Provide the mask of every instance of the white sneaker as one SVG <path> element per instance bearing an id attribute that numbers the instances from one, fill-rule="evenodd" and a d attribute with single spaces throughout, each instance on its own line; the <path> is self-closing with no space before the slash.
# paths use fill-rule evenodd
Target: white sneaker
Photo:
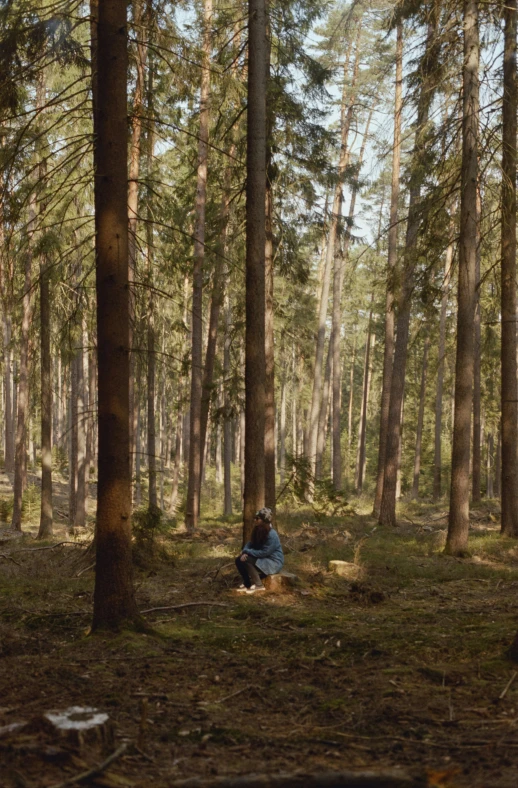
<path id="1" fill-rule="evenodd" d="M 244 584 L 242 584 L 236 589 L 235 589 L 237 593 L 244 593 L 248 590 Z"/>
<path id="2" fill-rule="evenodd" d="M 264 585 L 259 586 L 253 585 L 248 589 L 246 589 L 246 593 L 249 594 L 253 594 L 257 592 L 265 591 L 265 589 Z"/>

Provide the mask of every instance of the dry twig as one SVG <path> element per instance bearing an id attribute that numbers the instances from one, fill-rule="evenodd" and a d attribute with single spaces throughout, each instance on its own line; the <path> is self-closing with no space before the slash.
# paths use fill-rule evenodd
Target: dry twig
<path id="1" fill-rule="evenodd" d="M 17 566 L 21 566 L 21 564 L 14 559 L 8 554 L 0 554 L 0 558 L 5 558 L 3 559 L 9 560 L 16 564 Z"/>
<path id="2" fill-rule="evenodd" d="M 127 744 L 122 744 L 119 748 L 112 753 L 107 759 L 100 764 L 87 771 L 74 776 L 58 784 L 53 785 L 49 788 L 66 788 L 78 782 L 82 782 L 96 776 L 101 773 L 112 763 L 122 755 L 127 750 Z"/>
<path id="3" fill-rule="evenodd" d="M 178 609 L 193 606 L 205 605 L 214 606 L 229 607 L 229 605 L 225 603 L 216 602 L 210 601 L 202 601 L 198 602 L 190 602 L 177 605 L 158 607 L 140 611 L 141 614 L 144 614 L 157 611 L 170 610 Z"/>

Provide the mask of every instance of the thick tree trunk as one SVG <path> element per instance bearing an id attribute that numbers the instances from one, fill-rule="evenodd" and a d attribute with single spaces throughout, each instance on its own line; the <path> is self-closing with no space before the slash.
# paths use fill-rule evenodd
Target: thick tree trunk
<path id="1" fill-rule="evenodd" d="M 424 344 L 422 364 L 418 415 L 416 435 L 416 441 L 414 461 L 414 468 L 412 492 L 412 498 L 419 498 L 420 468 L 421 470 L 421 460 L 422 438 L 424 419 L 426 388 L 426 384 L 430 338 L 429 332 L 427 331 Z"/>
<path id="2" fill-rule="evenodd" d="M 518 537 L 518 402 L 516 346 L 516 189 L 517 151 L 517 79 L 516 68 L 517 0 L 506 0 L 504 7 L 505 33 L 504 48 L 504 73 L 502 183 L 501 275 L 501 314 L 502 328 L 501 351 L 501 402 L 502 424 L 502 482 L 501 487 L 502 503 L 501 530 L 504 535 Z"/>
<path id="3" fill-rule="evenodd" d="M 458 554 L 467 550 L 469 522 L 469 470 L 471 426 L 471 414 L 473 399 L 474 334 L 473 329 L 475 307 L 477 236 L 478 136 L 479 80 L 478 76 L 479 60 L 478 0 L 464 0 L 464 40 L 462 154 L 458 289 L 457 342 L 455 377 L 455 406 L 452 451 L 452 470 L 449 517 L 446 551 L 451 554 Z"/>
<path id="4" fill-rule="evenodd" d="M 209 124 L 211 30 L 212 0 L 204 0 L 203 11 L 203 67 L 201 71 L 200 114 L 198 145 L 198 159 L 195 210 L 192 319 L 191 386 L 188 484 L 186 504 L 185 525 L 189 532 L 193 532 L 198 526 L 203 447 L 201 431 L 201 416 L 203 357 L 203 271 L 205 255 L 205 213 L 206 209 Z"/>
<path id="5" fill-rule="evenodd" d="M 99 429 L 96 570 L 92 629 L 110 628 L 115 629 L 138 618 L 133 586 L 131 547 L 131 481 L 129 451 L 129 309 L 128 286 L 127 143 L 127 48 L 126 3 L 121 0 L 103 0 L 99 7 L 98 39 L 98 64 L 99 68 L 98 109 L 94 131 L 97 143 L 94 150 L 95 188 L 97 328 Z"/>
<path id="6" fill-rule="evenodd" d="M 444 367 L 445 355 L 446 320 L 453 254 L 453 242 L 450 242 L 446 250 L 446 254 L 440 316 L 438 358 L 437 381 L 435 408 L 435 430 L 433 498 L 436 502 L 442 495 L 441 475 L 442 471 L 442 422 L 443 400 Z"/>
<path id="7" fill-rule="evenodd" d="M 249 0 L 248 13 L 249 34 L 248 79 L 247 168 L 246 191 L 246 325 L 245 348 L 245 419 L 246 425 L 243 521 L 243 541 L 247 542 L 252 532 L 254 512 L 265 505 L 265 376 L 266 372 L 265 351 L 265 241 L 266 147 L 266 67 L 267 49 L 265 0 Z"/>
<path id="8" fill-rule="evenodd" d="M 380 525 L 396 525 L 396 496 L 398 460 L 401 437 L 401 411 L 403 403 L 412 297 L 417 259 L 417 243 L 419 230 L 423 219 L 423 207 L 420 199 L 423 174 L 423 157 L 426 138 L 425 131 L 434 85 L 432 74 L 436 64 L 433 50 L 435 42 L 437 21 L 435 12 L 429 25 L 426 46 L 422 61 L 422 78 L 418 103 L 415 144 L 412 159 L 409 193 L 409 205 L 404 259 L 400 279 L 401 283 L 397 299 L 396 337 L 392 370 L 389 411 L 387 426 L 387 440 L 385 454 L 385 469 L 379 519 Z"/>
<path id="9" fill-rule="evenodd" d="M 390 223 L 388 236 L 387 279 L 385 310 L 385 335 L 380 412 L 380 423 L 377 479 L 373 513 L 374 517 L 379 517 L 383 488 L 389 411 L 395 335 L 394 290 L 394 274 L 397 262 L 399 181 L 401 153 L 402 105 L 403 60 L 403 25 L 400 20 L 397 27 L 394 117 L 394 130 L 390 213 Z"/>

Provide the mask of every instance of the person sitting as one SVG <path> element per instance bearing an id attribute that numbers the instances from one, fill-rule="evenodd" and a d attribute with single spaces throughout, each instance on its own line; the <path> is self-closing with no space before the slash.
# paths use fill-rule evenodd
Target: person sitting
<path id="1" fill-rule="evenodd" d="M 250 541 L 245 544 L 240 554 L 234 561 L 243 581 L 242 585 L 238 588 L 238 592 L 251 594 L 265 590 L 262 580 L 267 576 L 279 572 L 284 563 L 284 556 L 279 536 L 272 526 L 272 510 L 265 506 L 254 515 L 254 526 Z"/>

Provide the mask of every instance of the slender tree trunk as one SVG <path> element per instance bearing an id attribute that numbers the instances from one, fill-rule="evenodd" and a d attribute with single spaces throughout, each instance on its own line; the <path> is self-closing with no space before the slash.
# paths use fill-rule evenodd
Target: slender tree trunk
<path id="1" fill-rule="evenodd" d="M 516 68 L 517 0 L 506 0 L 504 7 L 505 30 L 504 47 L 503 153 L 502 160 L 502 218 L 501 241 L 501 312 L 502 328 L 501 351 L 501 402 L 502 424 L 502 482 L 501 487 L 502 503 L 501 530 L 504 535 L 518 537 L 518 401 L 516 350 L 516 190 L 517 150 L 517 79 Z"/>
<path id="2" fill-rule="evenodd" d="M 19 363 L 19 376 L 17 400 L 17 419 L 15 449 L 14 482 L 14 496 L 13 511 L 11 527 L 15 530 L 21 531 L 22 500 L 24 489 L 24 477 L 26 480 L 26 451 L 27 423 L 29 402 L 28 377 L 29 347 L 29 334 L 31 319 L 31 296 L 32 278 L 31 274 L 32 252 L 29 247 L 25 255 L 25 274 L 22 304 L 22 320 L 20 338 Z M 31 198 L 29 232 L 30 238 L 34 231 L 35 211 L 35 201 Z"/>
<path id="3" fill-rule="evenodd" d="M 366 434 L 368 398 L 370 386 L 370 360 L 371 348 L 372 326 L 372 306 L 369 315 L 365 352 L 364 373 L 363 377 L 362 400 L 358 442 L 357 463 L 355 485 L 357 493 L 360 494 L 363 488 L 365 459 L 366 457 Z"/>
<path id="4" fill-rule="evenodd" d="M 181 393 L 179 397 L 176 426 L 175 447 L 175 455 L 172 479 L 171 484 L 171 493 L 169 503 L 169 512 L 173 514 L 176 512 L 180 471 L 182 459 L 182 429 L 183 425 L 182 402 Z"/>
<path id="5" fill-rule="evenodd" d="M 275 369 L 274 346 L 274 277 L 273 254 L 273 203 L 272 184 L 270 180 L 271 173 L 267 173 L 267 181 L 265 211 L 265 233 L 266 237 L 265 252 L 265 286 L 266 290 L 265 309 L 265 362 L 266 366 L 265 385 L 265 501 L 275 515 L 276 491 L 275 434 Z M 268 164 L 271 154 L 268 146 L 267 171 L 272 168 Z"/>
<path id="6" fill-rule="evenodd" d="M 473 328 L 475 305 L 477 238 L 477 213 L 478 157 L 479 59 L 478 0 L 464 0 L 464 56 L 463 79 L 463 136 L 461 182 L 458 292 L 456 372 L 455 377 L 455 406 L 452 451 L 452 471 L 449 518 L 446 551 L 451 554 L 459 554 L 466 550 L 468 542 L 469 516 L 469 474 L 471 413 L 473 398 L 474 335 Z"/>
<path id="7" fill-rule="evenodd" d="M 231 324 L 232 318 L 230 300 L 227 292 L 225 298 L 225 333 L 223 359 L 224 395 L 224 414 L 223 437 L 224 481 L 224 515 L 229 517 L 232 513 L 232 484 L 231 471 L 232 449 L 232 424 L 230 410 L 230 405 L 228 391 L 228 379 L 230 374 Z"/>
<path id="8" fill-rule="evenodd" d="M 98 38 L 98 65 L 99 69 L 98 106 L 94 128 L 96 143 L 94 150 L 94 171 L 102 176 L 95 179 L 96 270 L 99 428 L 96 570 L 92 629 L 118 628 L 126 622 L 134 622 L 138 617 L 134 593 L 131 551 L 131 479 L 129 453 L 129 308 L 128 285 L 127 142 L 127 50 L 126 3 L 121 0 L 103 0 L 99 7 Z"/>
<path id="9" fill-rule="evenodd" d="M 333 354 L 333 338 L 331 335 L 329 343 L 322 392 L 322 396 L 318 424 L 317 447 L 317 451 L 315 469 L 315 479 L 321 479 L 323 470 L 323 458 L 326 442 L 326 434 L 330 404 L 329 398 L 331 387 L 332 366 Z"/>
<path id="10" fill-rule="evenodd" d="M 474 335 L 473 412 L 472 455 L 472 500 L 477 502 L 481 501 L 481 329 L 480 296 L 479 292 L 481 255 L 480 242 L 480 225 L 481 207 L 480 192 L 477 188 L 477 217 L 476 222 L 477 230 L 476 247 L 475 294 Z"/>
<path id="11" fill-rule="evenodd" d="M 77 497 L 78 461 L 78 375 L 77 362 L 78 358 L 75 354 L 70 361 L 70 387 L 69 410 L 70 421 L 69 434 L 69 519 L 68 525 L 70 533 L 74 533 L 74 526 L 76 519 Z"/>
<path id="12" fill-rule="evenodd" d="M 203 11 L 203 67 L 201 71 L 200 118 L 198 145 L 198 158 L 195 212 L 192 316 L 191 384 L 188 484 L 185 519 L 185 526 L 190 533 L 198 526 L 203 447 L 201 431 L 201 417 L 203 354 L 203 271 L 205 255 L 205 214 L 206 208 L 209 123 L 211 31 L 212 0 L 204 0 Z"/>
<path id="13" fill-rule="evenodd" d="M 81 333 L 80 344 L 74 363 L 76 364 L 77 388 L 76 414 L 77 418 L 77 480 L 75 514 L 73 525 L 76 526 L 84 527 L 86 523 L 86 496 L 87 492 L 86 483 L 87 466 L 86 459 L 86 391 L 84 373 L 84 351 Z"/>
<path id="14" fill-rule="evenodd" d="M 409 193 L 409 207 L 404 258 L 401 274 L 401 281 L 397 301 L 396 337 L 392 370 L 387 438 L 385 453 L 385 469 L 379 519 L 380 525 L 396 525 L 396 495 L 398 460 L 401 437 L 401 409 L 403 403 L 412 297 L 417 259 L 417 243 L 419 230 L 423 219 L 423 207 L 421 203 L 421 184 L 423 176 L 423 157 L 425 145 L 425 127 L 432 98 L 434 83 L 432 77 L 436 61 L 434 54 L 437 22 L 435 11 L 429 24 L 425 52 L 422 59 L 422 78 L 418 103 L 415 144 L 412 159 Z"/>
<path id="15" fill-rule="evenodd" d="M 441 482 L 442 466 L 442 448 L 441 444 L 442 432 L 443 393 L 444 371 L 446 328 L 446 320 L 453 254 L 453 240 L 447 247 L 446 254 L 440 316 L 438 358 L 437 381 L 435 408 L 435 429 L 433 497 L 435 501 L 439 500 L 442 494 Z"/>
<path id="16" fill-rule="evenodd" d="M 390 219 L 388 238 L 387 279 L 385 310 L 385 336 L 380 413 L 380 423 L 377 476 L 373 515 L 379 517 L 383 488 L 391 386 L 395 337 L 394 288 L 394 274 L 397 262 L 399 181 L 401 152 L 402 102 L 403 61 L 403 25 L 400 20 L 397 27 L 394 123 Z"/>
<path id="17" fill-rule="evenodd" d="M 140 506 L 142 498 L 142 488 L 141 471 L 142 455 L 141 451 L 142 431 L 141 402 L 141 396 L 140 385 L 133 391 L 136 391 L 136 395 L 134 403 L 136 414 L 135 447 L 135 505 Z"/>
<path id="18" fill-rule="evenodd" d="M 148 297 L 147 332 L 147 436 L 148 480 L 148 505 L 150 510 L 157 507 L 156 406 L 157 399 L 156 384 L 156 344 L 154 315 L 155 311 L 154 296 L 154 235 L 152 202 L 153 196 L 151 185 L 149 183 L 147 199 L 146 242 Z M 154 146 L 154 107 L 153 103 L 154 77 L 154 69 L 150 57 L 147 97 L 148 113 L 150 117 L 148 130 L 147 151 L 147 176 L 150 180 L 153 168 Z"/>
<path id="19" fill-rule="evenodd" d="M 488 499 L 492 499 L 494 494 L 493 491 L 493 452 L 494 448 L 493 443 L 493 434 L 488 432 L 487 437 L 487 460 L 486 464 L 487 474 L 487 483 L 486 495 Z"/>
<path id="20" fill-rule="evenodd" d="M 254 512 L 264 506 L 265 486 L 265 376 L 266 372 L 265 351 L 265 241 L 266 147 L 266 67 L 267 49 L 265 0 L 249 0 L 248 11 L 249 36 L 248 75 L 247 169 L 246 190 L 246 324 L 245 347 L 245 421 L 246 425 L 243 521 L 243 541 L 247 542 L 252 532 Z"/>
<path id="21" fill-rule="evenodd" d="M 501 494 L 501 427 L 499 426 L 497 434 L 497 444 L 495 453 L 494 474 L 494 498 L 500 498 Z"/>
<path id="22" fill-rule="evenodd" d="M 347 466 L 347 472 L 349 477 L 351 466 L 352 431 L 353 419 L 354 391 L 354 375 L 356 355 L 357 333 L 355 333 L 353 347 L 350 370 L 349 391 L 348 422 L 348 450 L 347 455 L 348 459 Z"/>
<path id="23" fill-rule="evenodd" d="M 13 386 L 12 365 L 11 332 L 11 317 L 7 312 L 7 308 L 4 304 L 3 336 L 4 346 L 4 378 L 5 400 L 5 468 L 6 472 L 14 472 L 14 443 L 12 390 Z"/>
<path id="24" fill-rule="evenodd" d="M 133 112 L 131 118 L 131 133 L 128 190 L 128 250 L 129 272 L 130 346 L 130 371 L 129 386 L 130 408 L 130 468 L 132 479 L 135 460 L 135 446 L 136 416 L 134 388 L 135 382 L 135 357 L 133 351 L 133 340 L 135 317 L 135 299 L 134 286 L 137 264 L 137 232 L 139 201 L 139 179 L 141 152 L 142 116 L 144 93 L 144 79 L 147 57 L 146 27 L 143 23 L 142 0 L 133 0 L 133 18 L 134 32 L 137 39 L 135 46 L 136 76 L 135 90 L 133 100 Z"/>
<path id="25" fill-rule="evenodd" d="M 430 341 L 429 333 L 427 330 L 424 345 L 421 373 L 421 379 L 416 439 L 416 443 L 414 461 L 414 469 L 412 493 L 412 498 L 419 498 L 419 493 L 420 472 L 421 464 L 421 458 L 422 438 L 424 419 L 428 357 Z"/>
<path id="26" fill-rule="evenodd" d="M 45 539 L 52 536 L 53 528 L 52 471 L 52 378 L 50 329 L 51 313 L 49 277 L 49 270 L 47 258 L 43 254 L 40 258 L 40 333 L 41 361 L 41 445 L 42 467 L 41 502 L 40 522 L 38 534 L 38 539 Z"/>

